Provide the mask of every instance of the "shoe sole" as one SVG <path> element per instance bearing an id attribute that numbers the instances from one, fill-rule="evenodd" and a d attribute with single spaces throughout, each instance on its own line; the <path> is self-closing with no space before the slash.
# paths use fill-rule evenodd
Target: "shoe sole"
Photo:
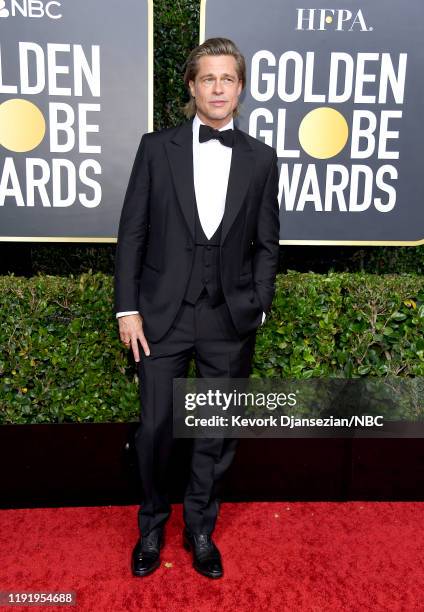
<path id="1" fill-rule="evenodd" d="M 218 574 L 212 574 L 202 571 L 195 566 L 194 560 L 192 565 L 195 570 L 200 574 L 203 576 L 213 579 L 221 578 L 223 576 L 223 572 Z M 183 546 L 185 550 L 191 553 L 192 551 L 192 547 L 190 543 L 183 534 Z"/>
<path id="2" fill-rule="evenodd" d="M 153 566 L 148 570 L 144 572 L 136 572 L 132 567 L 132 573 L 134 577 L 143 577 L 148 575 L 152 573 L 159 568 L 161 563 L 159 559 L 159 562 Z"/>

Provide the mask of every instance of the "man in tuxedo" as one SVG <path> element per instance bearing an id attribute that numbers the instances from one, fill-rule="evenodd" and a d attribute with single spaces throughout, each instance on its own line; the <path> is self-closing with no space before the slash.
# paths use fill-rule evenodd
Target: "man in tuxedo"
<path id="1" fill-rule="evenodd" d="M 256 331 L 271 306 L 277 269 L 279 242 L 279 223 L 277 159 L 275 150 L 234 127 L 233 118 L 238 113 L 239 97 L 246 82 L 244 58 L 231 40 L 213 37 L 194 49 L 188 57 L 184 79 L 191 98 L 184 110 L 189 120 L 177 127 L 143 135 L 136 156 L 125 197 L 119 228 L 115 278 L 115 304 L 121 340 L 132 350 L 138 366 L 141 406 L 140 425 L 135 436 L 143 498 L 138 514 L 140 535 L 132 554 L 132 571 L 135 576 L 150 575 L 160 564 L 160 550 L 164 542 L 164 526 L 171 512 L 166 482 L 173 441 L 172 430 L 173 379 L 184 377 L 193 354 L 199 377 L 249 378 Z M 188 487 L 185 492 L 183 511 L 184 521 L 183 546 L 192 552 L 194 568 L 206 577 L 217 578 L 223 575 L 221 555 L 212 537 L 219 509 L 218 486 L 235 455 L 236 439 L 194 439 Z"/>

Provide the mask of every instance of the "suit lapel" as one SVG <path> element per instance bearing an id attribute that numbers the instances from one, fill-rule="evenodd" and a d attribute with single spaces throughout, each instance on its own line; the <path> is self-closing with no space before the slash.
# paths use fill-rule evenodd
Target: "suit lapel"
<path id="1" fill-rule="evenodd" d="M 194 184 L 193 167 L 192 130 L 192 119 L 182 124 L 171 140 L 165 145 L 179 204 L 193 239 L 195 232 L 195 218 L 194 214 L 196 203 Z M 221 244 L 223 243 L 231 226 L 234 222 L 241 207 L 246 194 L 253 174 L 254 158 L 253 150 L 242 132 L 236 128 L 226 198 L 221 234 Z"/>
<path id="2" fill-rule="evenodd" d="M 196 203 L 194 186 L 193 165 L 193 150 L 192 119 L 181 125 L 172 139 L 165 145 L 171 170 L 174 185 L 177 193 L 178 201 L 192 237 L 194 241 L 195 227 L 195 219 L 194 214 Z"/>
<path id="3" fill-rule="evenodd" d="M 221 245 L 222 245 L 242 205 L 248 189 L 253 174 L 254 158 L 253 151 L 248 141 L 244 136 L 243 132 L 235 128 L 235 140 L 232 153 L 231 164 L 226 197 L 225 208 L 221 233 Z"/>

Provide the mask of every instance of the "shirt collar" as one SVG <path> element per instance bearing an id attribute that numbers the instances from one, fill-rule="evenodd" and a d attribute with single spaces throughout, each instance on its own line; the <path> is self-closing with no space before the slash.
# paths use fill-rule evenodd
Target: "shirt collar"
<path id="1" fill-rule="evenodd" d="M 198 117 L 197 112 L 193 119 L 192 130 L 193 128 L 193 134 L 196 138 L 196 142 L 198 142 L 198 137 L 200 125 L 205 123 Z M 219 128 L 219 132 L 220 131 L 228 129 L 234 129 L 234 122 L 232 117 L 229 122 L 225 125 L 223 127 Z"/>

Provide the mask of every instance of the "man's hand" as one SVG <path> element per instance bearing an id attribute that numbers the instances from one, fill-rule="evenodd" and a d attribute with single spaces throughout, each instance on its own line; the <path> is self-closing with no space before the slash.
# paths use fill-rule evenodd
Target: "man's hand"
<path id="1" fill-rule="evenodd" d="M 128 348 L 132 347 L 134 358 L 136 362 L 140 362 L 140 357 L 138 343 L 139 340 L 146 356 L 150 356 L 150 350 L 143 331 L 143 320 L 141 314 L 133 314 L 119 317 L 118 319 L 120 339 Z"/>

